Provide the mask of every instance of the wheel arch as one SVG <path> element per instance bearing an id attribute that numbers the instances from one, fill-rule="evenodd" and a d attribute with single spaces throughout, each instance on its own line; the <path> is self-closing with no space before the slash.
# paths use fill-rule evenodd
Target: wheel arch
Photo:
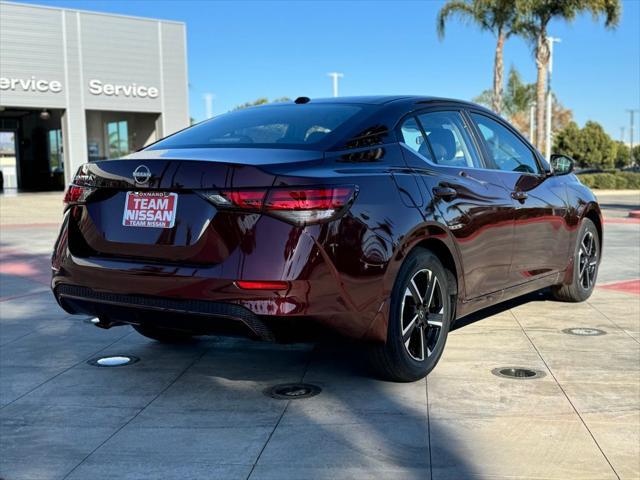
<path id="1" fill-rule="evenodd" d="M 603 224 L 602 215 L 598 205 L 594 203 L 590 203 L 587 207 L 584 214 L 583 213 L 583 218 L 587 218 L 593 222 L 596 227 L 598 235 L 599 242 L 600 252 L 602 252 L 603 244 Z"/>
<path id="2" fill-rule="evenodd" d="M 457 295 L 459 290 L 458 286 L 460 282 L 459 277 L 459 268 L 453 253 L 444 241 L 438 238 L 432 237 L 428 237 L 415 245 L 411 250 L 418 248 L 423 248 L 428 250 L 435 254 L 441 262 L 447 271 L 451 273 L 455 284 L 454 286 L 455 290 L 451 292 L 453 295 Z"/>
<path id="3" fill-rule="evenodd" d="M 417 248 L 421 248 L 428 249 L 437 256 L 447 271 L 451 273 L 454 289 L 451 293 L 457 298 L 453 300 L 457 300 L 464 291 L 464 277 L 462 263 L 455 242 L 451 233 L 445 226 L 437 223 L 431 223 L 422 225 L 410 234 L 406 236 L 406 240 L 397 250 L 393 260 L 395 264 L 391 270 L 393 274 L 387 279 L 390 289 L 395 282 L 401 265 L 410 252 Z"/>
<path id="4" fill-rule="evenodd" d="M 396 248 L 388 266 L 384 281 L 385 299 L 364 337 L 376 341 L 386 341 L 391 293 L 402 265 L 409 253 L 418 248 L 425 248 L 434 253 L 442 263 L 446 271 L 451 273 L 451 277 L 454 288 L 451 292 L 454 320 L 456 316 L 457 305 L 460 301 L 461 292 L 464 292 L 464 278 L 462 266 L 451 234 L 444 226 L 437 224 L 423 224 L 405 236 L 403 241 Z"/>

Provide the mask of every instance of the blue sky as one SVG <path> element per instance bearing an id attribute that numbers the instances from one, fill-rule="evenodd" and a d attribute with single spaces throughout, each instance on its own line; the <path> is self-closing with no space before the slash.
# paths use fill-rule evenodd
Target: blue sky
<path id="1" fill-rule="evenodd" d="M 495 39 L 491 34 L 454 21 L 448 25 L 445 40 L 439 41 L 435 29 L 435 18 L 443 1 L 404 1 L 246 2 L 113 0 L 109 1 L 40 0 L 24 2 L 184 21 L 187 26 L 191 116 L 200 121 L 205 115 L 203 96 L 206 92 L 214 93 L 214 114 L 222 113 L 241 103 L 261 97 L 301 96 L 324 97 L 331 95 L 331 79 L 325 74 L 332 71 L 343 72 L 340 95 L 389 94 L 420 94 L 470 99 L 491 85 Z M 550 25 L 550 34 L 563 40 L 554 51 L 554 88 L 562 103 L 572 110 L 580 126 L 590 119 L 600 122 L 614 139 L 620 139 L 620 127 L 624 126 L 627 142 L 629 134 L 629 115 L 624 109 L 640 107 L 640 0 L 625 0 L 623 4 L 623 17 L 618 29 L 610 31 L 587 15 L 577 18 L 571 25 L 556 21 Z M 508 41 L 505 48 L 505 66 L 514 65 L 528 82 L 535 81 L 535 66 L 529 46 L 517 38 Z M 635 143 L 640 140 L 640 114 L 636 114 Z"/>

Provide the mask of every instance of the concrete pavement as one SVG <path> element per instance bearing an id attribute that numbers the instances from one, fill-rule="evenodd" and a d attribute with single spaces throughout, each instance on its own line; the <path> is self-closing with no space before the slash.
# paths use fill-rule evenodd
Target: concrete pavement
<path id="1" fill-rule="evenodd" d="M 47 288 L 49 254 L 58 228 L 49 220 L 59 206 L 58 198 L 33 197 L 25 215 L 12 209 L 5 223 L 5 198 L 0 198 L 0 359 L 0 477 L 7 479 L 228 479 L 335 478 L 454 479 L 469 478 L 640 479 L 640 296 L 599 286 L 588 303 L 566 304 L 552 301 L 542 292 L 463 319 L 451 333 L 441 363 L 427 379 L 405 385 L 372 379 L 357 348 L 347 343 L 325 344 L 270 345 L 240 339 L 206 338 L 189 345 L 163 346 L 138 335 L 127 326 L 104 331 L 59 310 Z M 600 280 L 609 285 L 640 278 L 640 223 L 614 223 L 605 225 L 605 248 Z M 262 392 L 273 384 L 299 381 L 322 387 L 320 395 L 304 400 L 275 400 Z M 128 367 L 102 368 L 87 365 L 88 358 L 113 354 L 136 355 L 141 361 Z M 533 368 L 545 375 L 535 379 L 504 379 L 490 373 L 495 368 L 510 366 Z M 561 330 L 578 327 L 602 329 L 604 336 L 571 336 Z M 633 205 L 634 199 L 610 199 L 609 205 Z"/>

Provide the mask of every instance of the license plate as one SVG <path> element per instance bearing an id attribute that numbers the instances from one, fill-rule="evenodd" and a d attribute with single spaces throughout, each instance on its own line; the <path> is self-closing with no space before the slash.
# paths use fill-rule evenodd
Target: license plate
<path id="1" fill-rule="evenodd" d="M 177 193 L 155 192 L 127 192 L 122 222 L 123 226 L 138 227 L 163 228 L 173 228 L 175 220 L 178 197 Z"/>

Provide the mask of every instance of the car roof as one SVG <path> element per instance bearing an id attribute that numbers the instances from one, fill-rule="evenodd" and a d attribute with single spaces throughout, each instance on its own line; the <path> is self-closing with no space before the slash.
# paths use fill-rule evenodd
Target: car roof
<path id="1" fill-rule="evenodd" d="M 436 103 L 453 103 L 476 107 L 485 108 L 471 102 L 455 99 L 431 96 L 409 95 L 378 95 L 376 96 L 352 96 L 321 98 L 311 98 L 308 103 L 344 104 L 359 104 L 382 105 L 393 103 L 397 105 L 401 104 L 408 107 L 414 105 Z"/>
<path id="2" fill-rule="evenodd" d="M 311 98 L 309 103 L 345 104 L 360 104 L 381 105 L 392 102 L 411 98 L 408 96 L 401 96 L 379 95 L 375 96 L 347 96 L 323 98 Z"/>

